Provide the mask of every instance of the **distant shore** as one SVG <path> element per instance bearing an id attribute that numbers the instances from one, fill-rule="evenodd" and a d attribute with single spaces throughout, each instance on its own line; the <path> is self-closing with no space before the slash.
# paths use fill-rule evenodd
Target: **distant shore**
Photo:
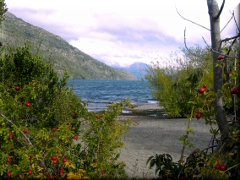
<path id="1" fill-rule="evenodd" d="M 121 115 L 128 116 L 138 115 L 139 116 L 148 116 L 152 117 L 167 118 L 167 114 L 164 112 L 164 108 L 160 106 L 159 105 L 154 103 L 155 104 L 148 104 L 137 106 L 134 108 L 133 109 L 129 108 L 124 108 Z"/>

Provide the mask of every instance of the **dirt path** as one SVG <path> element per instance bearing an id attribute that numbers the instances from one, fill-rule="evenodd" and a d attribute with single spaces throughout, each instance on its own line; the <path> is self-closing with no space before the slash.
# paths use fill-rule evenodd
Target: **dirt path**
<path id="1" fill-rule="evenodd" d="M 148 169 L 146 162 L 149 157 L 153 155 L 166 153 L 171 155 L 174 161 L 177 162 L 180 158 L 183 145 L 179 143 L 179 137 L 186 133 L 186 127 L 184 124 L 187 119 L 159 119 L 151 117 L 141 116 L 127 116 L 127 117 L 139 122 L 139 126 L 133 127 L 132 126 L 128 134 L 129 136 L 125 142 L 126 149 L 122 149 L 119 161 L 123 161 L 127 164 L 125 170 L 130 178 L 134 177 L 139 178 L 143 178 L 143 172 L 146 173 Z M 194 131 L 194 134 L 190 134 L 189 139 L 193 144 L 194 148 L 198 148 L 203 149 L 207 147 L 211 138 L 211 135 L 209 131 L 209 126 L 205 125 L 205 121 L 202 119 L 199 120 L 193 119 L 191 123 L 191 127 Z M 154 172 L 155 169 L 149 172 L 145 177 L 147 178 L 151 178 L 155 177 Z M 184 155 L 188 156 L 194 149 L 186 148 Z M 119 119 L 127 118 L 123 116 L 120 116 Z M 137 164 L 136 168 L 133 167 Z"/>

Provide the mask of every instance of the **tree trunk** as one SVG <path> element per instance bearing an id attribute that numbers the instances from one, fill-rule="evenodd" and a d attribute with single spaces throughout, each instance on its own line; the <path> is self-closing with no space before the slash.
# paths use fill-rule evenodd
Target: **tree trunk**
<path id="1" fill-rule="evenodd" d="M 215 52 L 213 52 L 213 59 L 214 87 L 213 89 L 215 93 L 218 93 L 218 97 L 214 102 L 214 106 L 215 116 L 221 135 L 221 140 L 218 144 L 216 151 L 220 150 L 222 148 L 221 152 L 224 154 L 227 152 L 227 146 L 222 147 L 225 140 L 228 136 L 227 118 L 226 117 L 223 106 L 222 95 L 219 91 L 223 90 L 222 89 L 223 81 L 222 73 L 222 69 L 220 66 L 216 67 L 217 58 L 219 54 Z M 216 20 L 217 13 L 218 15 L 219 9 L 218 4 L 216 0 L 207 0 L 207 2 L 209 13 L 210 18 L 211 36 L 212 49 L 216 51 L 217 51 L 221 52 L 220 41 L 221 43 L 220 28 L 220 15 Z"/>

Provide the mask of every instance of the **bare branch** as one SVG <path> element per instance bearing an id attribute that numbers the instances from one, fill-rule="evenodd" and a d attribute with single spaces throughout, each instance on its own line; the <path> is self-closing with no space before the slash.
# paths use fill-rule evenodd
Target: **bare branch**
<path id="1" fill-rule="evenodd" d="M 1 116 L 2 117 L 7 120 L 10 124 L 15 125 L 17 129 L 18 129 L 27 141 L 28 141 L 29 145 L 33 146 L 31 142 L 27 136 L 16 126 L 12 121 L 8 119 L 2 114 L 0 114 Z"/>
<path id="2" fill-rule="evenodd" d="M 205 151 L 211 148 L 216 147 L 217 147 L 217 145 L 214 145 L 210 146 L 200 151 Z"/>
<path id="3" fill-rule="evenodd" d="M 231 48 L 236 41 L 237 38 L 235 38 L 231 44 L 227 53 L 227 55 L 229 55 L 232 48 Z"/>
<path id="4" fill-rule="evenodd" d="M 233 18 L 233 14 L 231 18 L 224 27 L 220 32 L 221 33 L 226 27 L 232 19 Z"/>
<path id="5" fill-rule="evenodd" d="M 220 41 L 220 44 L 218 50 L 219 52 L 222 45 L 223 42 L 228 41 L 234 39 L 236 39 L 240 34 L 237 35 L 233 37 L 224 39 Z"/>
<path id="6" fill-rule="evenodd" d="M 240 30 L 238 26 L 235 18 L 234 12 L 233 10 L 233 15 L 236 26 L 237 26 L 238 32 L 240 32 Z"/>
<path id="7" fill-rule="evenodd" d="M 206 28 L 209 32 L 211 30 L 203 26 L 192 21 L 185 18 L 180 15 L 176 7 L 176 10 L 179 15 L 180 16 L 185 20 L 186 20 L 193 23 L 194 24 L 195 24 L 204 28 L 205 30 Z"/>
<path id="8" fill-rule="evenodd" d="M 225 3 L 225 0 L 223 0 L 223 2 L 219 11 L 217 15 L 218 16 L 213 17 L 214 20 L 217 20 L 221 14 Z"/>
<path id="9" fill-rule="evenodd" d="M 226 55 L 222 53 L 221 53 L 218 51 L 213 50 L 206 42 L 204 38 L 205 37 L 202 37 L 205 43 L 208 47 L 208 49 L 209 47 L 211 51 L 216 53 L 220 55 L 223 55 L 225 57 L 234 58 L 238 58 L 238 57 Z"/>
<path id="10" fill-rule="evenodd" d="M 193 55 L 194 56 L 201 58 L 205 58 L 203 57 L 207 54 L 201 56 L 194 54 L 190 51 L 186 44 L 186 39 L 185 35 L 186 31 L 186 29 L 185 27 L 184 34 L 184 42 L 185 46 L 189 53 Z"/>
<path id="11" fill-rule="evenodd" d="M 240 38 L 240 32 L 239 34 L 230 38 L 227 38 L 220 41 L 222 42 L 227 41 L 238 38 L 239 36 Z"/>

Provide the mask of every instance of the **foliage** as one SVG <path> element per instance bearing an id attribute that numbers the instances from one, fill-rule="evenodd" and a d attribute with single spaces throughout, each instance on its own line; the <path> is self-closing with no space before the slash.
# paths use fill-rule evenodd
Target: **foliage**
<path id="1" fill-rule="evenodd" d="M 110 106 L 104 114 L 100 115 L 96 115 L 87 111 L 85 103 L 74 94 L 72 90 L 68 88 L 67 80 L 68 76 L 67 70 L 61 80 L 58 78 L 57 73 L 53 70 L 51 62 L 47 64 L 42 61 L 41 57 L 30 53 L 29 44 L 9 54 L 2 53 L 0 60 L 0 147 L 1 151 L 0 156 L 0 178 L 10 177 L 15 178 L 19 176 L 24 179 L 33 178 L 73 178 L 77 179 L 81 178 L 106 177 L 126 177 L 124 169 L 125 164 L 117 161 L 119 156 L 117 149 L 123 147 L 121 140 L 122 134 L 130 127 L 131 120 L 119 122 L 115 119 L 121 111 L 121 107 L 131 103 L 127 100 Z"/>
<path id="2" fill-rule="evenodd" d="M 240 90 L 239 71 L 235 70 L 239 68 L 239 59 L 237 59 L 236 68 L 234 68 L 235 62 L 235 58 L 226 58 L 218 62 L 215 66 L 220 66 L 225 69 L 224 82 L 221 92 L 223 99 L 224 106 L 227 110 L 226 115 L 228 118 L 228 129 L 224 129 L 228 132 L 228 138 L 224 140 L 229 143 L 228 147 L 229 151 L 225 154 L 221 152 L 221 149 L 217 152 L 208 153 L 203 150 L 196 149 L 185 161 L 183 157 L 185 146 L 193 147 L 188 138 L 189 133 L 193 133 L 190 127 L 191 122 L 198 112 L 205 121 L 206 125 L 210 124 L 210 131 L 216 140 L 222 138 L 217 129 L 212 129 L 212 124 L 216 124 L 217 122 L 214 117 L 214 108 L 213 102 L 219 96 L 213 92 L 212 81 L 212 74 L 209 61 L 209 53 L 201 62 L 196 64 L 195 59 L 182 63 L 181 70 L 170 68 L 166 68 L 172 70 L 172 71 L 165 71 L 156 66 L 149 68 L 147 77 L 150 81 L 155 97 L 159 97 L 159 102 L 166 110 L 170 116 L 183 116 L 188 118 L 188 124 L 186 134 L 179 139 L 183 144 L 183 149 L 181 157 L 178 163 L 173 163 L 170 155 L 158 155 L 150 157 L 147 163 L 150 163 L 149 168 L 156 166 L 156 173 L 158 173 L 159 178 L 180 179 L 200 179 L 204 177 L 211 177 L 214 179 L 239 179 L 240 175 L 239 167 L 240 167 L 239 139 L 240 135 L 239 124 L 234 120 L 239 120 L 239 116 L 234 113 L 234 105 L 239 108 L 240 98 Z M 167 101 L 171 98 L 175 100 L 172 107 L 167 105 Z M 208 88 L 204 88 L 204 93 L 199 92 L 198 88 L 203 87 L 204 83 Z M 238 90 L 233 95 L 231 91 L 235 86 Z M 223 52 L 230 48 L 229 46 L 223 46 Z M 218 166 L 224 166 L 220 171 Z M 213 148 L 215 146 L 204 149 Z"/>
<path id="3" fill-rule="evenodd" d="M 202 59 L 190 59 L 189 54 L 186 53 L 185 49 L 180 49 L 186 59 L 179 58 L 178 54 L 175 54 L 175 66 L 172 65 L 173 63 L 166 67 L 160 67 L 160 62 L 154 63 L 146 69 L 146 73 L 145 78 L 149 81 L 149 85 L 151 89 L 151 92 L 154 98 L 159 101 L 159 105 L 163 107 L 168 115 L 168 116 L 173 117 L 186 117 L 191 110 L 192 104 L 188 103 L 194 99 L 196 90 L 199 87 L 203 86 L 204 84 L 208 84 L 208 90 L 212 89 L 212 79 L 213 73 L 209 61 L 211 57 L 209 51 L 197 47 L 195 51 L 198 55 L 205 53 Z M 194 49 L 191 50 L 194 51 Z"/>
<path id="4" fill-rule="evenodd" d="M 0 25 L 1 23 L 4 19 L 4 15 L 7 11 L 7 6 L 6 8 L 5 0 L 0 0 Z"/>

